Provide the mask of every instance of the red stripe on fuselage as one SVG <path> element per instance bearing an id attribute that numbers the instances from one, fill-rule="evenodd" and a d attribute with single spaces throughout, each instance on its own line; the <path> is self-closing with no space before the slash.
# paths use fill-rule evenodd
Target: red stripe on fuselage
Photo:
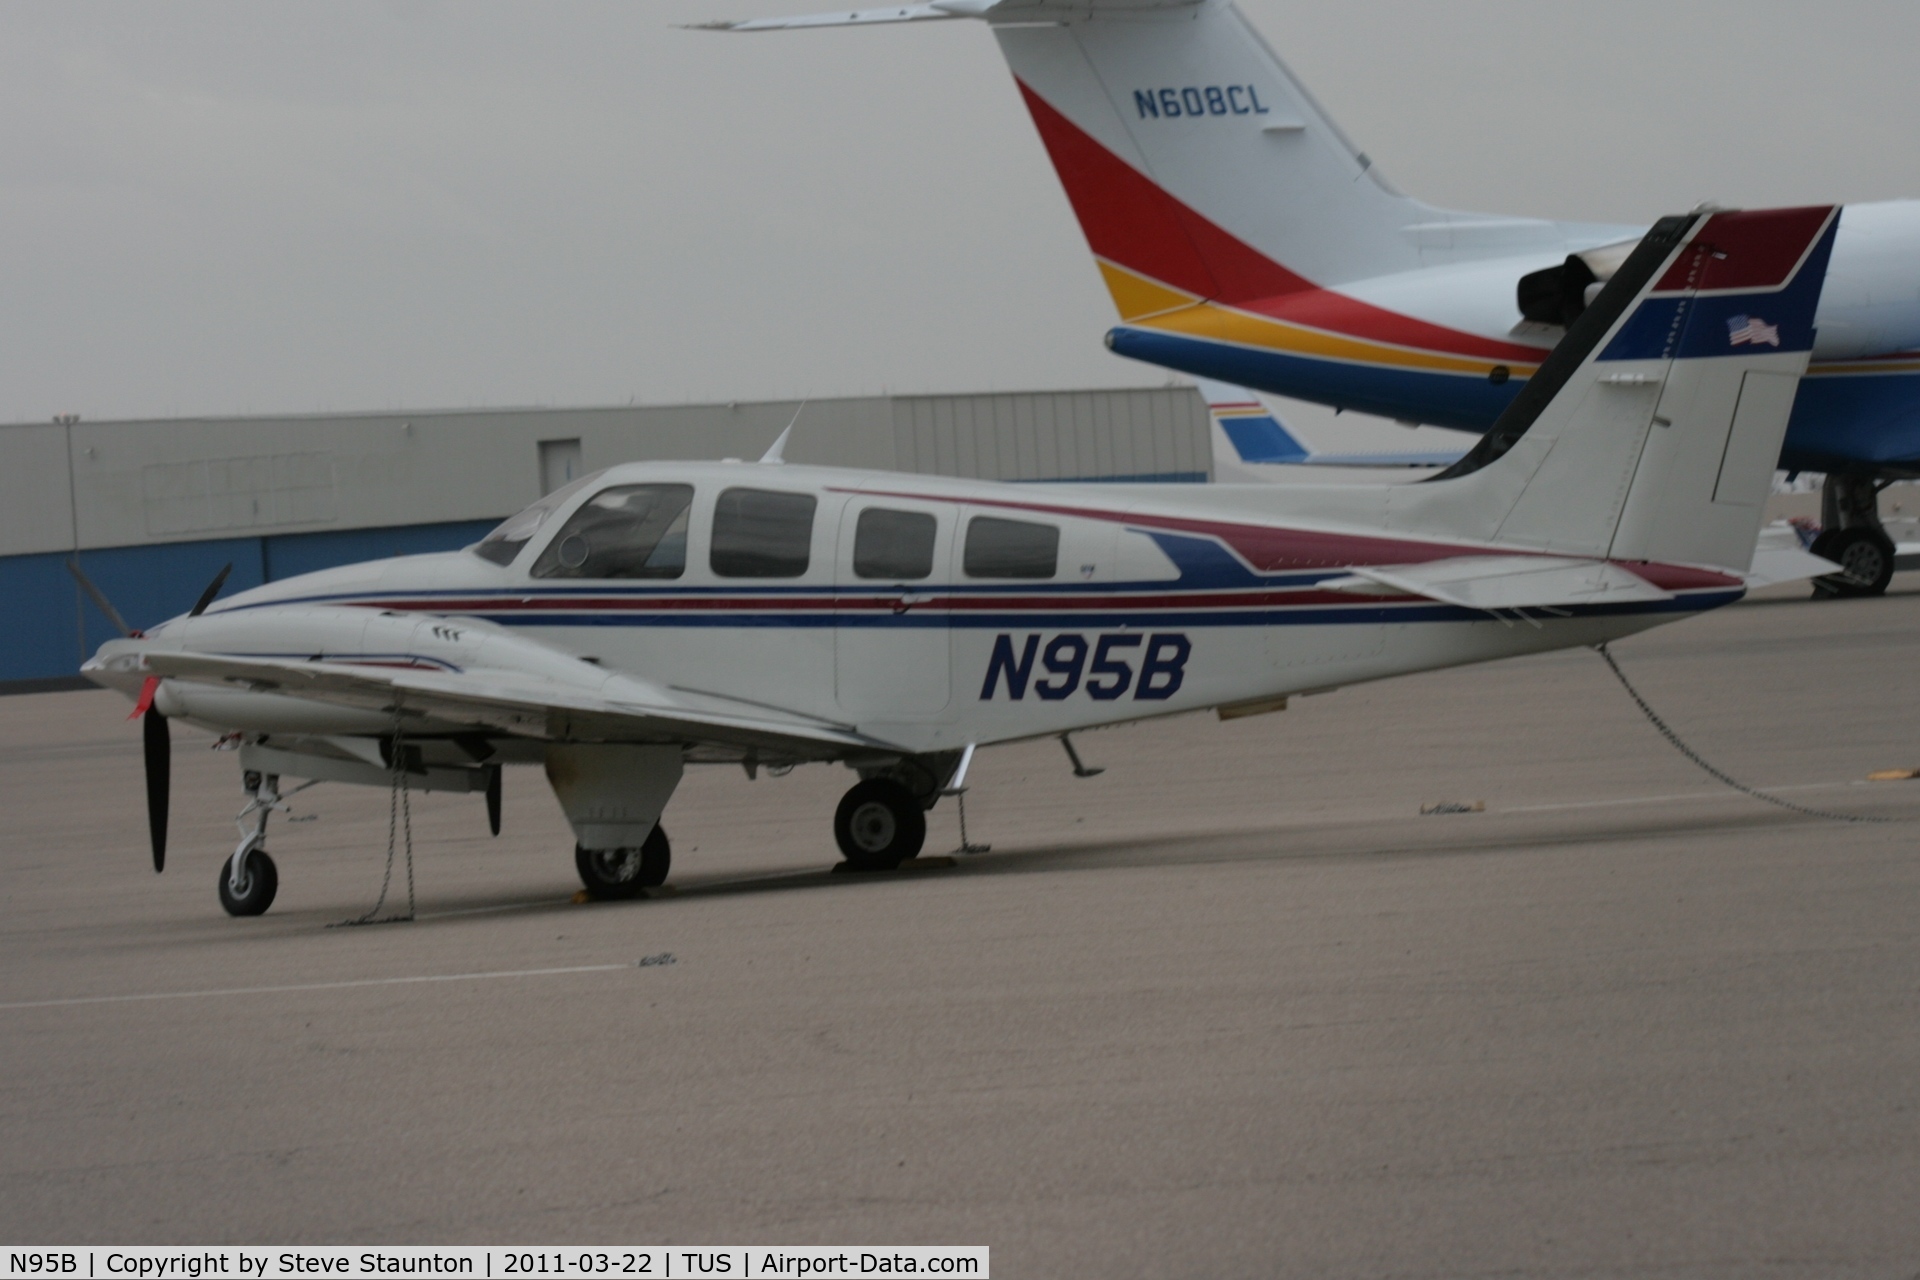
<path id="1" fill-rule="evenodd" d="M 1282 266 L 1185 205 L 1091 137 L 1021 82 L 1022 94 L 1095 255 L 1195 296 L 1274 318 L 1365 339 L 1445 353 L 1532 364 L 1544 357 L 1544 349 L 1502 342 L 1414 319 L 1322 288 Z"/>
<path id="2" fill-rule="evenodd" d="M 1550 554 L 1419 542 L 1379 537 L 1081 508 L 1058 504 L 975 498 L 958 499 L 899 491 L 860 490 L 865 496 L 885 496 L 923 501 L 950 502 L 1098 520 L 1213 538 L 1234 549 L 1254 570 L 1276 572 L 1419 563 L 1465 555 L 1488 554 Z"/>

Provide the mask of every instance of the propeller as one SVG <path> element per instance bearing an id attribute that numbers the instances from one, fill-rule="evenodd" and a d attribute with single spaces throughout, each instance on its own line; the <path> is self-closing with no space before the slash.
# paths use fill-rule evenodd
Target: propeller
<path id="1" fill-rule="evenodd" d="M 216 597 L 233 569 L 233 565 L 230 561 L 217 574 L 201 594 L 189 612 L 188 617 L 200 617 Z"/>
<path id="2" fill-rule="evenodd" d="M 496 764 L 490 770 L 485 796 L 490 830 L 492 835 L 498 837 L 501 827 L 502 787 L 502 768 Z"/>
<path id="3" fill-rule="evenodd" d="M 164 870 L 169 810 L 170 784 L 170 729 L 165 715 L 152 704 L 152 695 L 158 684 L 157 678 L 150 678 L 141 700 L 147 704 L 142 716 L 146 790 L 153 864 L 156 875 Z"/>
<path id="4" fill-rule="evenodd" d="M 155 704 L 160 678 L 148 676 L 129 719 L 142 720 L 146 794 L 153 865 L 156 873 L 164 871 L 170 801 L 171 745 L 168 719 Z M 130 627 L 104 594 L 82 570 L 76 553 L 65 562 L 71 575 L 103 615 L 128 638 L 141 638 L 142 632 Z M 199 617 L 215 599 L 233 569 L 231 561 L 222 568 L 197 599 L 188 616 Z"/>

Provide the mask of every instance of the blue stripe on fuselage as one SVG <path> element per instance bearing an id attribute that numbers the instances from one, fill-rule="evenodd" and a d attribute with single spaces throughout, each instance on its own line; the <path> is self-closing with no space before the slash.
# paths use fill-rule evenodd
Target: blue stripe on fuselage
<path id="1" fill-rule="evenodd" d="M 1473 432 L 1486 431 L 1525 383 L 1517 377 L 1498 387 L 1472 376 L 1390 368 L 1303 357 L 1134 329 L 1116 329 L 1110 334 L 1114 351 L 1144 361 L 1257 390 L 1354 410 Z M 1920 373 L 1823 373 L 1817 363 L 1799 388 L 1778 466 L 1790 470 L 1841 471 L 1883 468 L 1920 474 Z"/>

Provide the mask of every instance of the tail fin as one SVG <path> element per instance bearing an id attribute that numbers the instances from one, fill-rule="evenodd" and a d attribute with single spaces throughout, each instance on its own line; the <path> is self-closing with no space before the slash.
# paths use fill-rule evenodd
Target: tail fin
<path id="1" fill-rule="evenodd" d="M 1312 451 L 1292 434 L 1267 405 L 1245 389 L 1207 380 L 1196 380 L 1196 387 L 1209 407 L 1216 477 L 1224 471 L 1237 470 L 1236 464 L 1303 464 L 1312 457 Z"/>
<path id="2" fill-rule="evenodd" d="M 1288 428 L 1271 406 L 1249 389 L 1196 377 L 1194 385 L 1208 405 L 1215 480 L 1222 482 L 1271 482 L 1284 473 L 1260 468 L 1301 466 L 1356 471 L 1425 469 L 1429 471 L 1456 463 L 1466 451 L 1466 446 L 1444 451 L 1383 451 L 1336 453 L 1314 449 Z"/>
<path id="3" fill-rule="evenodd" d="M 1340 130 L 1229 0 L 934 0 L 891 8 L 709 25 L 743 31 L 973 17 L 990 23 L 1125 322 L 1207 301 L 1236 304 L 1281 300 L 1358 280 L 1449 262 L 1535 252 L 1556 256 L 1638 231 L 1443 211 L 1398 193 Z M 1300 299 L 1298 320 L 1342 329 L 1358 305 L 1345 298 Z"/>
<path id="4" fill-rule="evenodd" d="M 1688 215 L 1658 222 L 1490 431 L 1460 462 L 1430 482 L 1401 488 L 1387 498 L 1393 526 L 1447 532 L 1573 555 L 1710 566 L 1742 575 L 1749 569 L 1786 422 L 1814 340 L 1813 322 L 1837 225 L 1837 209 L 1811 208 Z"/>

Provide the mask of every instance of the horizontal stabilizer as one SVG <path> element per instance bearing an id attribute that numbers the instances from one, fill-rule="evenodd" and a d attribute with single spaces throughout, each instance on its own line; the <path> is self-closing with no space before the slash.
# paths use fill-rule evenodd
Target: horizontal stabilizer
<path id="1" fill-rule="evenodd" d="M 1466 556 L 1410 565 L 1353 568 L 1350 577 L 1320 584 L 1335 590 L 1364 591 L 1378 585 L 1461 607 L 1487 610 L 1661 601 L 1673 596 L 1623 567 L 1600 560 L 1534 556 Z"/>
<path id="2" fill-rule="evenodd" d="M 1755 550 L 1751 567 L 1745 578 L 1749 587 L 1759 587 L 1803 580 L 1842 572 L 1842 566 L 1806 551 L 1797 546 L 1771 545 L 1764 537 Z"/>

